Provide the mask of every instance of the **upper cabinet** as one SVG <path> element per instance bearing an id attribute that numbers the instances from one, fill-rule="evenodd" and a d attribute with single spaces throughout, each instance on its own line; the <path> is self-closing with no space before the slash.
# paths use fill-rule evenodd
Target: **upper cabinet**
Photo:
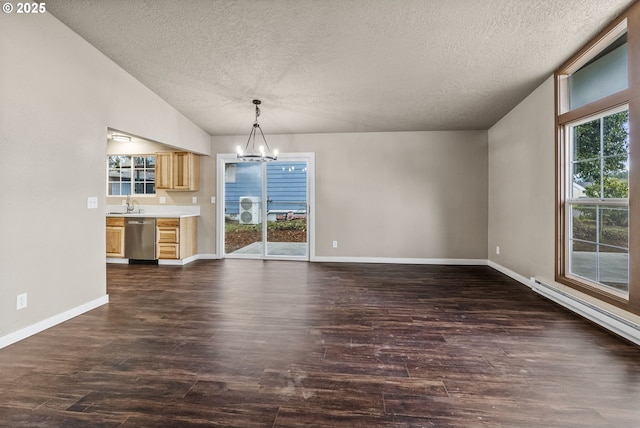
<path id="1" fill-rule="evenodd" d="M 194 191 L 199 190 L 199 164 L 200 166 L 199 156 L 190 152 L 158 152 L 156 155 L 156 188 L 160 189 L 182 191 Z"/>
<path id="2" fill-rule="evenodd" d="M 172 156 L 173 152 L 157 152 L 156 155 L 156 168 L 155 175 L 156 185 L 156 189 L 171 189 L 172 181 Z"/>

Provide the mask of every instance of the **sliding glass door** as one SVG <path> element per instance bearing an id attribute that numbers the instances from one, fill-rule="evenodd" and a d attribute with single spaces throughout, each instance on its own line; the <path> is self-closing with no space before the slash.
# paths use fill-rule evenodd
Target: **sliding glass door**
<path id="1" fill-rule="evenodd" d="M 266 168 L 266 209 L 267 221 L 265 225 L 266 233 L 266 256 L 283 257 L 302 257 L 308 260 L 308 173 L 307 160 L 289 161 L 278 161 L 265 164 Z"/>
<path id="2" fill-rule="evenodd" d="M 263 179 L 263 171 L 262 164 L 250 162 L 230 162 L 225 164 L 224 229 L 224 255 L 240 255 L 248 257 L 257 257 L 262 255 L 263 249 L 262 185 Z"/>
<path id="3" fill-rule="evenodd" d="M 280 155 L 278 161 L 259 163 L 238 161 L 234 155 L 218 155 L 219 180 L 223 180 L 221 204 L 218 211 L 224 222 L 218 222 L 223 228 L 222 243 L 218 246 L 224 257 L 233 258 L 283 259 L 290 260 L 309 260 L 310 212 L 310 199 L 313 168 L 313 155 Z"/>

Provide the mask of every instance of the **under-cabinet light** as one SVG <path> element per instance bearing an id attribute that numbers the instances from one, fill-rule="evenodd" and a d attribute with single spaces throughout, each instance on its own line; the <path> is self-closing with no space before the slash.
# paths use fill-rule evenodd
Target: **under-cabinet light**
<path id="1" fill-rule="evenodd" d="M 116 141 L 124 141 L 129 142 L 131 141 L 131 137 L 130 136 L 115 134 L 113 136 L 112 134 L 112 139 Z"/>

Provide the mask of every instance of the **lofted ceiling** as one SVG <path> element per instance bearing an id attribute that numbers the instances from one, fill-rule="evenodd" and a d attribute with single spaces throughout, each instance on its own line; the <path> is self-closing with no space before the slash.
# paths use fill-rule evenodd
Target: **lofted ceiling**
<path id="1" fill-rule="evenodd" d="M 632 0 L 170 0 L 47 0 L 47 10 L 103 53 L 211 135 L 249 134 L 254 117 L 253 98 L 263 100 L 260 122 L 265 133 L 308 133 L 488 129 L 554 72 L 556 68 L 631 4 Z"/>

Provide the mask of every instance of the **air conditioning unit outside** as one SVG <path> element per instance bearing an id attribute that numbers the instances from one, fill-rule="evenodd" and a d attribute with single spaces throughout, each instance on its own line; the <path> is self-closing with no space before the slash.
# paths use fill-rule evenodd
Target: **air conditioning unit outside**
<path id="1" fill-rule="evenodd" d="M 260 198 L 251 196 L 243 196 L 239 198 L 239 224 L 259 224 L 261 221 L 261 215 Z"/>

